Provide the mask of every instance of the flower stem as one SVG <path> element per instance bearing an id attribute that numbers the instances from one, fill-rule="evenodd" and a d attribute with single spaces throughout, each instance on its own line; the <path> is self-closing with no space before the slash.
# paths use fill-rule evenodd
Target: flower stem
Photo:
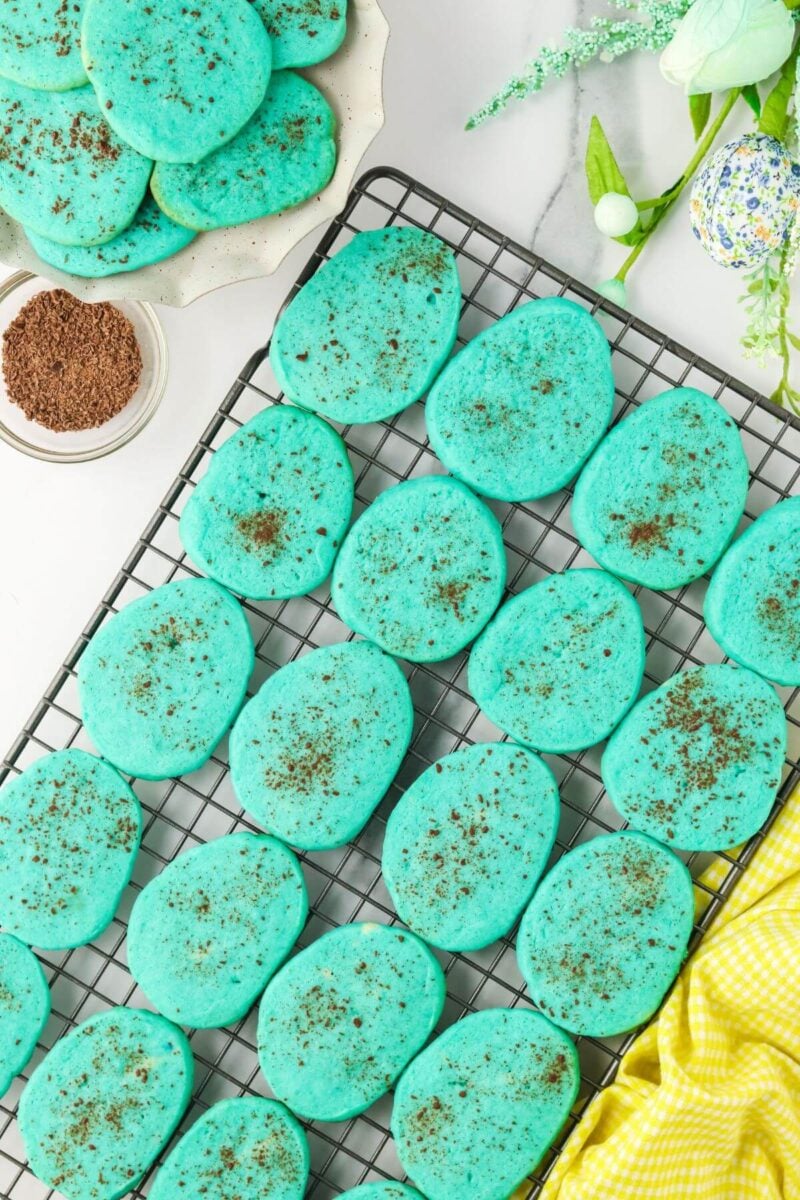
<path id="1" fill-rule="evenodd" d="M 624 282 L 629 271 L 641 254 L 647 242 L 692 178 L 710 149 L 741 94 L 741 88 L 734 88 L 729 91 L 715 119 L 706 132 L 678 181 L 665 195 L 647 203 L 647 207 L 655 209 L 654 215 L 643 236 L 617 271 L 615 278 Z"/>

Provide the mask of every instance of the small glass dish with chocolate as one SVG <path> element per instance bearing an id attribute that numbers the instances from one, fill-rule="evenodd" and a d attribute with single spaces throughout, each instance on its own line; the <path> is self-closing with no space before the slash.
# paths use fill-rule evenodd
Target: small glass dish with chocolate
<path id="1" fill-rule="evenodd" d="M 167 359 L 166 344 L 155 312 L 148 303 L 124 300 L 89 305 L 31 273 L 19 271 L 0 283 L 0 438 L 24 453 L 51 462 L 79 462 L 103 456 L 128 443 L 150 420 L 162 399 L 166 381 Z"/>

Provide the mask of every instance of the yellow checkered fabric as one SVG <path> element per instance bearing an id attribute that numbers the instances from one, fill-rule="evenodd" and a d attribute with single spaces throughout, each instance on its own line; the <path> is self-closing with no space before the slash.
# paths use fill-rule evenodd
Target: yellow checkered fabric
<path id="1" fill-rule="evenodd" d="M 589 1105 L 543 1190 L 542 1200 L 760 1200 L 798 1200 L 800 1196 L 800 790 L 798 786 L 690 962 L 685 967 L 658 1019 L 638 1038 L 624 1058 L 615 1081 Z"/>

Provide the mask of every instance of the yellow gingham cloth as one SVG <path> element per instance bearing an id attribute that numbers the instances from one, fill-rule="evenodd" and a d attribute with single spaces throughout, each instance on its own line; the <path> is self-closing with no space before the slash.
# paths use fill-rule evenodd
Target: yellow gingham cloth
<path id="1" fill-rule="evenodd" d="M 594 1099 L 571 1136 L 542 1193 L 542 1200 L 779 1200 L 800 1199 L 800 789 L 798 785 L 692 959 L 686 965 L 658 1019 L 634 1043 L 623 1060 L 615 1082 Z"/>

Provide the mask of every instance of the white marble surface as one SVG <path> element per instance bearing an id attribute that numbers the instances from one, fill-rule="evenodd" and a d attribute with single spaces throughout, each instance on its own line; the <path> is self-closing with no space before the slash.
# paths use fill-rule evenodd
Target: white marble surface
<path id="1" fill-rule="evenodd" d="M 676 179 L 693 150 L 683 96 L 662 82 L 652 56 L 596 68 L 553 85 L 546 92 L 469 135 L 463 131 L 464 118 L 542 43 L 555 39 L 565 23 L 605 9 L 599 0 L 563 0 L 558 4 L 504 0 L 382 0 L 392 26 L 385 80 L 387 122 L 364 165 L 396 164 L 590 283 L 612 275 L 624 251 L 595 234 L 581 167 L 589 118 L 598 112 L 635 191 L 655 195 Z M 171 360 L 168 390 L 159 413 L 138 440 L 109 458 L 84 465 L 56 466 L 35 462 L 0 444 L 0 751 L 10 745 L 250 351 L 267 338 L 275 312 L 315 238 L 311 237 L 272 278 L 235 285 L 206 297 L 183 311 L 161 309 Z M 630 278 L 631 309 L 758 388 L 770 389 L 773 374 L 741 361 L 737 344 L 742 322 L 736 279 L 707 260 L 689 232 L 685 210 L 672 214 Z"/>

